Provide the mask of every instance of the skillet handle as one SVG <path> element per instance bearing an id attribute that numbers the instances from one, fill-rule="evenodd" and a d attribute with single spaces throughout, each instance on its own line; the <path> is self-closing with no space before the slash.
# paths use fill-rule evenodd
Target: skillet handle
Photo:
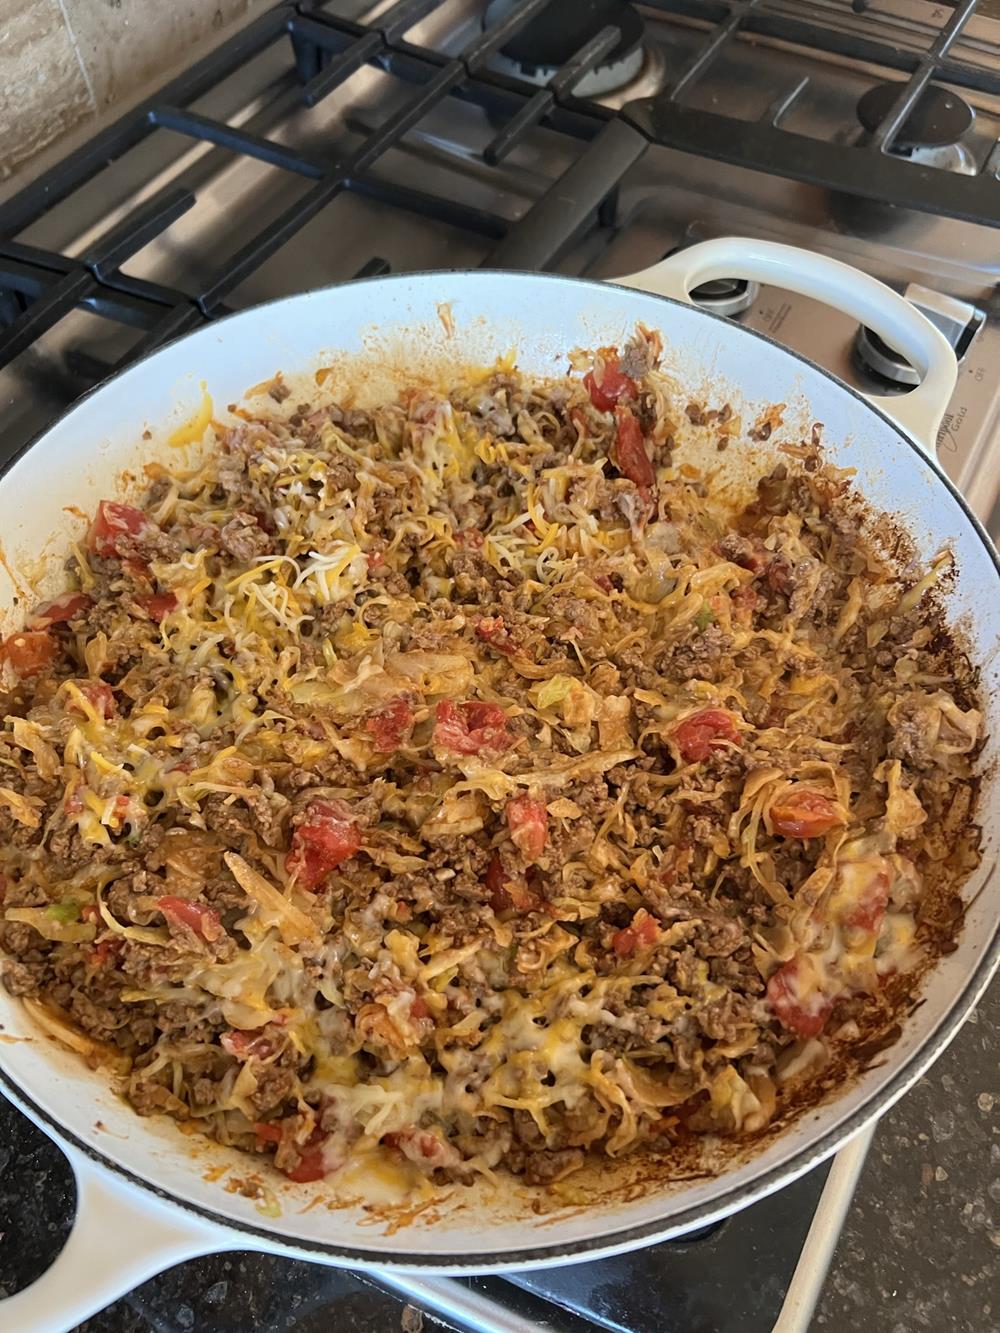
<path id="1" fill-rule="evenodd" d="M 870 328 L 905 357 L 922 374 L 921 384 L 906 395 L 861 395 L 895 422 L 929 459 L 935 460 L 937 432 L 956 385 L 958 365 L 953 349 L 938 329 L 903 297 L 878 280 L 842 262 L 797 247 L 749 238 L 730 237 L 709 240 L 684 249 L 644 271 L 613 280 L 618 284 L 693 304 L 689 292 L 703 283 L 722 278 L 740 278 L 765 283 L 816 299 L 853 317 Z"/>
<path id="2" fill-rule="evenodd" d="M 69 1160 L 76 1178 L 77 1202 L 73 1228 L 62 1250 L 46 1272 L 18 1294 L 0 1301 L 0 1327 L 19 1333 L 66 1333 L 147 1279 L 186 1259 L 236 1248 L 235 1235 L 164 1203 L 151 1194 L 133 1189 L 62 1142 L 54 1140 Z"/>

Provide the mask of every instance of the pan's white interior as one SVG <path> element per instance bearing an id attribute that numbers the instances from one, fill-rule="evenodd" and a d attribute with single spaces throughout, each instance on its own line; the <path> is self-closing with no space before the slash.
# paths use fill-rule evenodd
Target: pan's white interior
<path id="1" fill-rule="evenodd" d="M 5 561 L 0 573 L 0 606 L 16 620 L 25 603 L 21 579 L 36 583 L 28 597 L 57 584 L 69 534 L 83 529 L 67 508 L 91 512 L 100 498 L 121 492 L 146 459 L 171 453 L 165 436 L 200 407 L 204 380 L 217 413 L 277 370 L 298 371 L 335 363 L 348 373 L 348 356 L 366 357 L 368 390 L 433 361 L 489 363 L 512 347 L 527 371 L 564 374 L 569 348 L 620 343 L 640 320 L 664 333 L 667 364 L 685 388 L 681 405 L 705 392 L 717 403 L 730 401 L 748 425 L 768 403 L 786 402 L 786 428 L 772 436 L 771 445 L 818 420 L 834 461 L 857 469 L 858 486 L 875 506 L 900 515 L 926 557 L 947 542 L 958 557 L 958 580 L 949 596 L 955 616 L 967 624 L 982 671 L 991 733 L 983 770 L 994 773 L 1000 736 L 1000 588 L 991 555 L 952 495 L 896 430 L 823 374 L 736 326 L 640 293 L 568 280 L 479 273 L 383 279 L 292 298 L 206 328 L 136 366 L 79 405 L 13 466 L 0 483 L 0 533 Z M 227 1179 L 248 1174 L 247 1161 L 194 1143 L 169 1124 L 140 1119 L 108 1093 L 103 1081 L 33 1031 L 17 1003 L 0 990 L 0 1021 L 7 1036 L 32 1036 L 31 1041 L 0 1044 L 0 1064 L 34 1102 L 79 1138 L 137 1175 L 218 1214 L 268 1229 L 286 1241 L 309 1240 L 381 1256 L 422 1256 L 446 1265 L 462 1256 L 566 1245 L 668 1220 L 693 1207 L 709 1212 L 768 1173 L 787 1162 L 789 1176 L 813 1164 L 819 1140 L 832 1149 L 831 1133 L 857 1127 L 858 1112 L 907 1068 L 938 1031 L 974 977 L 998 928 L 1000 884 L 995 879 L 978 892 L 996 858 L 1000 789 L 995 776 L 987 778 L 982 818 L 987 830 L 984 864 L 967 890 L 971 905 L 958 950 L 940 963 L 926 989 L 926 999 L 882 1064 L 834 1102 L 804 1117 L 785 1136 L 723 1178 L 678 1185 L 673 1191 L 539 1217 L 524 1209 L 522 1197 L 509 1181 L 497 1196 L 458 1190 L 448 1202 L 396 1230 L 359 1206 L 304 1210 L 316 1187 L 289 1187 L 280 1197 L 282 1216 L 266 1219 L 251 1200 L 225 1189 Z M 742 465 L 736 446 L 725 457 L 732 468 Z M 441 303 L 449 303 L 451 320 L 441 318 Z"/>

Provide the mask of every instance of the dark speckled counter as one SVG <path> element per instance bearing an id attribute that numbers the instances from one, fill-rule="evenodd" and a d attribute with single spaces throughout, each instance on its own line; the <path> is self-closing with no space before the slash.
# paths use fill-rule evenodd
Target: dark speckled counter
<path id="1" fill-rule="evenodd" d="M 860 1328 L 886 1333 L 984 1333 L 1000 1329 L 1000 984 L 995 986 L 938 1064 L 885 1119 L 879 1129 L 814 1322 L 815 1333 L 851 1333 Z M 232 1254 L 191 1261 L 156 1278 L 83 1325 L 82 1333 L 246 1333 L 254 1330 L 310 1332 L 335 1328 L 346 1333 L 391 1333 L 416 1325 L 399 1299 L 331 1269 L 277 1258 Z M 41 1272 L 61 1246 L 73 1205 L 72 1177 L 58 1152 L 12 1108 L 0 1101 L 0 1292 L 17 1291 Z M 556 1313 L 551 1328 L 582 1327 Z M 617 1318 L 628 1329 L 628 1310 L 623 1307 Z"/>
<path id="2" fill-rule="evenodd" d="M 876 1134 L 815 1320 L 815 1329 L 838 1333 L 861 1328 L 887 1333 L 984 1333 L 1000 1329 L 1000 982 L 996 981 L 949 1049 L 917 1086 L 888 1114 Z"/>

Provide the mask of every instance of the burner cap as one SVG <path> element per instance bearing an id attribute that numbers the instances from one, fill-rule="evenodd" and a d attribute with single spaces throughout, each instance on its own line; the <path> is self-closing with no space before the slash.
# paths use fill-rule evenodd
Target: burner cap
<path id="1" fill-rule="evenodd" d="M 645 24 L 632 5 L 624 0 L 553 0 L 542 12 L 514 35 L 501 49 L 499 63 L 520 77 L 541 85 L 572 58 L 576 51 L 608 25 L 618 26 L 621 39 L 597 67 L 579 81 L 574 91 L 579 96 L 599 96 L 630 82 L 642 68 L 644 58 L 643 43 Z M 487 30 L 505 18 L 514 7 L 515 0 L 490 0 L 483 24 Z"/>
<path id="2" fill-rule="evenodd" d="M 860 326 L 855 337 L 854 350 L 863 367 L 872 372 L 881 380 L 903 387 L 914 387 L 920 383 L 920 376 L 911 364 L 890 346 L 874 331 L 866 326 Z"/>
<path id="3" fill-rule="evenodd" d="M 691 290 L 690 295 L 691 300 L 704 309 L 724 316 L 733 317 L 744 312 L 753 305 L 759 294 L 759 283 L 738 278 L 723 278 L 707 282 Z"/>
<path id="4" fill-rule="evenodd" d="M 905 152 L 921 148 L 935 148 L 956 144 L 972 125 L 975 115 L 973 109 L 956 93 L 930 84 L 921 94 L 895 137 L 893 151 Z M 863 127 L 871 134 L 876 130 L 901 92 L 903 84 L 889 81 L 869 89 L 857 103 L 857 115 Z"/>

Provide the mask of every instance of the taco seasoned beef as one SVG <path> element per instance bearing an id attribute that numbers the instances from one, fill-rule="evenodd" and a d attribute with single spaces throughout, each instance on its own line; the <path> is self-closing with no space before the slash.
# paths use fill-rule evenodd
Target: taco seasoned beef
<path id="1" fill-rule="evenodd" d="M 542 383 L 501 368 L 442 394 L 416 387 L 371 412 L 340 406 L 322 386 L 307 403 L 279 380 L 243 405 L 194 472 L 154 467 L 144 504 L 103 501 L 70 564 L 71 586 L 2 643 L 5 686 L 0 762 L 3 981 L 50 1032 L 108 1071 L 139 1114 L 165 1113 L 266 1159 L 296 1182 L 332 1175 L 355 1153 L 377 1152 L 441 1181 L 502 1167 L 544 1185 L 577 1169 L 586 1156 L 711 1135 L 751 1135 L 808 1100 L 891 1033 L 929 961 L 955 937 L 959 887 L 975 860 L 973 757 L 981 740 L 974 679 L 939 612 L 933 585 L 950 571 L 946 552 L 926 571 L 891 562 L 866 538 L 847 476 L 825 464 L 815 443 L 751 443 L 736 415 L 680 401 L 659 368 L 659 339 L 641 328 L 629 346 L 574 358 L 571 376 Z M 770 449 L 777 464 L 739 513 L 713 493 L 712 479 L 674 462 L 674 441 L 693 429 L 716 433 L 720 447 Z"/>

